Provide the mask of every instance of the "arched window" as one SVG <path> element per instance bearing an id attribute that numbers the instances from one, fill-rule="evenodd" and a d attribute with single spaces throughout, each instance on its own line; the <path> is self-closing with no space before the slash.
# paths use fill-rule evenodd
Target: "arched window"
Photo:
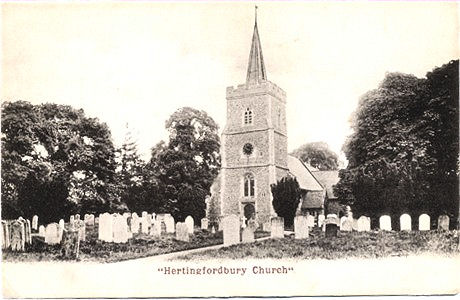
<path id="1" fill-rule="evenodd" d="M 251 174 L 246 174 L 244 178 L 244 196 L 247 197 L 254 197 L 255 193 L 254 194 L 255 188 L 254 176 Z"/>
<path id="2" fill-rule="evenodd" d="M 253 120 L 253 116 L 252 112 L 248 107 L 244 113 L 244 124 L 252 124 Z"/>

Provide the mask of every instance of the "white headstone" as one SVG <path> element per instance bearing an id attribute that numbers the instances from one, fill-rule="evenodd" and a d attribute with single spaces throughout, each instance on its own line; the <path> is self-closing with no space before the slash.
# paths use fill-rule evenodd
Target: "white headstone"
<path id="1" fill-rule="evenodd" d="M 357 222 L 358 230 L 359 232 L 366 231 L 370 231 L 370 218 L 365 216 L 361 216 L 358 220 Z"/>
<path id="2" fill-rule="evenodd" d="M 161 221 L 154 221 L 151 227 L 150 234 L 151 235 L 155 237 L 160 237 L 161 235 Z"/>
<path id="3" fill-rule="evenodd" d="M 174 217 L 169 214 L 164 217 L 164 221 L 166 229 L 166 233 L 174 233 L 175 231 L 175 222 Z"/>
<path id="4" fill-rule="evenodd" d="M 74 223 L 75 219 L 74 215 L 71 215 L 69 219 L 69 223 L 72 225 Z"/>
<path id="5" fill-rule="evenodd" d="M 63 232 L 65 227 L 65 223 L 63 219 L 60 219 L 58 224 L 59 226 L 59 230 L 58 228 L 59 234 L 61 237 L 62 239 Z"/>
<path id="6" fill-rule="evenodd" d="M 138 220 L 140 220 L 141 232 L 144 234 L 148 234 L 149 232 L 149 223 L 147 219 L 147 215 L 143 216 Z"/>
<path id="7" fill-rule="evenodd" d="M 426 214 L 421 214 L 419 217 L 419 230 L 422 231 L 430 230 L 430 216 Z"/>
<path id="8" fill-rule="evenodd" d="M 283 238 L 284 236 L 284 218 L 280 217 L 273 217 L 271 220 L 271 238 Z"/>
<path id="9" fill-rule="evenodd" d="M 128 240 L 128 227 L 126 218 L 120 215 L 116 215 L 113 219 L 113 242 L 116 243 L 126 243 Z"/>
<path id="10" fill-rule="evenodd" d="M 34 215 L 32 219 L 32 228 L 33 230 L 37 230 L 38 228 L 38 216 L 36 215 Z"/>
<path id="11" fill-rule="evenodd" d="M 44 225 L 40 225 L 39 228 L 39 236 L 45 237 L 45 229 Z"/>
<path id="12" fill-rule="evenodd" d="M 342 222 L 341 226 L 341 230 L 344 231 L 352 231 L 352 223 L 353 221 L 348 218 Z"/>
<path id="13" fill-rule="evenodd" d="M 146 217 L 148 213 L 145 211 L 143 211 L 141 215 L 142 218 Z"/>
<path id="14" fill-rule="evenodd" d="M 206 218 L 202 218 L 201 221 L 201 229 L 204 230 L 208 230 L 209 220 Z"/>
<path id="15" fill-rule="evenodd" d="M 310 215 L 307 215 L 307 222 L 309 227 L 314 227 L 315 220 L 314 216 Z"/>
<path id="16" fill-rule="evenodd" d="M 321 213 L 318 217 L 318 227 L 322 227 L 325 220 L 325 216 L 322 214 Z"/>
<path id="17" fill-rule="evenodd" d="M 380 229 L 383 230 L 391 231 L 392 230 L 391 221 L 391 217 L 387 215 L 384 215 L 380 217 L 379 220 Z"/>
<path id="18" fill-rule="evenodd" d="M 189 234 L 193 234 L 194 230 L 194 221 L 192 217 L 191 216 L 187 216 L 185 220 L 185 223 L 187 226 Z"/>
<path id="19" fill-rule="evenodd" d="M 140 220 L 136 213 L 134 213 L 132 214 L 131 225 L 131 231 L 134 235 L 135 232 L 136 234 L 139 233 L 140 227 Z"/>
<path id="20" fill-rule="evenodd" d="M 308 221 L 306 216 L 303 216 L 299 215 L 294 218 L 294 223 L 295 239 L 304 239 L 308 238 L 309 234 Z"/>
<path id="21" fill-rule="evenodd" d="M 249 226 L 248 226 L 244 228 L 242 232 L 242 242 L 245 243 L 250 243 L 255 241 L 254 232 L 253 228 L 252 228 Z"/>
<path id="22" fill-rule="evenodd" d="M 411 219 L 410 215 L 406 214 L 404 214 L 400 216 L 400 230 L 403 231 L 411 231 Z"/>
<path id="23" fill-rule="evenodd" d="M 240 221 L 238 216 L 234 215 L 229 215 L 224 217 L 222 221 L 223 231 L 223 244 L 226 246 L 239 243 L 240 241 Z"/>
<path id="24" fill-rule="evenodd" d="M 60 242 L 59 229 L 59 225 L 56 223 L 51 223 L 47 225 L 45 229 L 45 243 L 52 245 L 53 244 L 59 244 Z"/>
<path id="25" fill-rule="evenodd" d="M 189 242 L 190 236 L 189 238 L 188 227 L 185 223 L 179 222 L 176 225 L 176 239 L 180 241 Z"/>
<path id="26" fill-rule="evenodd" d="M 99 220 L 99 230 L 98 228 L 99 239 L 106 242 L 112 242 L 113 240 L 113 217 L 112 215 L 108 213 L 103 213 L 105 214 L 100 215 Z"/>
<path id="27" fill-rule="evenodd" d="M 342 229 L 343 225 L 343 222 L 348 219 L 347 218 L 346 216 L 342 216 L 340 219 L 340 230 L 344 230 Z"/>
<path id="28" fill-rule="evenodd" d="M 357 219 L 353 219 L 352 222 L 352 230 L 357 231 L 358 231 L 358 221 Z"/>
<path id="29" fill-rule="evenodd" d="M 445 215 L 440 215 L 438 218 L 438 230 L 448 231 L 449 230 L 449 226 L 450 220 L 449 216 Z"/>

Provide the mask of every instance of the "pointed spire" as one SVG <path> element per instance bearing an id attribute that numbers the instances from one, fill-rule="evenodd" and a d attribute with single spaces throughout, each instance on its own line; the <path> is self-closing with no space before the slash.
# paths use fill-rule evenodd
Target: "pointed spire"
<path id="1" fill-rule="evenodd" d="M 248 67 L 247 75 L 247 79 L 246 84 L 256 84 L 267 79 L 262 52 L 262 51 L 257 25 L 257 6 L 255 6 L 255 22 L 251 48 L 250 53 Z"/>

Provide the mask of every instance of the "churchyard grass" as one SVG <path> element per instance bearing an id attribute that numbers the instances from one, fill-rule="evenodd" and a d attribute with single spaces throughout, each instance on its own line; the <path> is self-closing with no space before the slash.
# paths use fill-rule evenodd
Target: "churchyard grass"
<path id="1" fill-rule="evenodd" d="M 337 238 L 326 238 L 318 228 L 311 231 L 308 239 L 302 240 L 296 240 L 293 235 L 280 239 L 270 239 L 247 244 L 242 244 L 180 256 L 176 259 L 192 260 L 221 259 L 273 258 L 278 259 L 338 259 L 355 257 L 366 258 L 376 258 L 394 256 L 405 256 L 430 253 L 441 255 L 460 255 L 458 248 L 458 233 L 454 231 L 443 232 L 431 231 L 422 231 L 402 232 L 398 231 L 386 232 L 381 231 L 359 232 L 339 232 Z"/>

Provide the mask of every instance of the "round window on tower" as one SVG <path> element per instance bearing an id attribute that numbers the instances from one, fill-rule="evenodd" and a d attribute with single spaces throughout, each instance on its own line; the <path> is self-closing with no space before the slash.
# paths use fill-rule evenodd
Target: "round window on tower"
<path id="1" fill-rule="evenodd" d="M 254 149 L 253 150 L 253 145 L 249 143 L 246 143 L 243 147 L 243 153 L 248 156 L 252 154 Z"/>

